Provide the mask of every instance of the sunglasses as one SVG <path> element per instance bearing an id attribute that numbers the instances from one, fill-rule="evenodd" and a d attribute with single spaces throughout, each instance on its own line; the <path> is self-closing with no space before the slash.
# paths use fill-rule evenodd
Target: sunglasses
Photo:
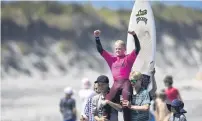
<path id="1" fill-rule="evenodd" d="M 130 80 L 130 82 L 135 83 L 138 81 L 134 79 L 132 80 Z"/>

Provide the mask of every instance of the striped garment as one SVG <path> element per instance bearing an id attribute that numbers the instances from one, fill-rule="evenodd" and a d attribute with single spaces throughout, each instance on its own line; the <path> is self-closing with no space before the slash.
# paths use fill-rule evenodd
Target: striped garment
<path id="1" fill-rule="evenodd" d="M 131 104 L 134 105 L 139 106 L 148 105 L 146 104 L 150 105 L 150 99 L 148 91 L 142 88 L 141 88 L 139 92 L 135 95 L 132 96 L 132 100 Z M 149 119 L 149 111 L 138 111 L 132 110 L 131 113 L 131 121 L 148 121 Z"/>
<path id="2" fill-rule="evenodd" d="M 93 114 L 92 113 L 92 97 L 90 97 L 87 102 L 84 109 L 84 113 L 85 115 L 88 119 L 88 121 L 95 121 L 94 118 Z"/>

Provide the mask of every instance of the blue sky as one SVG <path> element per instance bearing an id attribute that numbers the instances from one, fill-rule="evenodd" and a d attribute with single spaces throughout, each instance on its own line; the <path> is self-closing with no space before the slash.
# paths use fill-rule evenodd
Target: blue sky
<path id="1" fill-rule="evenodd" d="M 182 1 L 184 2 L 178 1 L 169 1 L 163 2 L 164 4 L 173 5 L 181 5 L 187 7 L 195 8 L 200 9 L 202 10 L 202 1 L 201 0 L 199 1 Z"/>
<path id="2" fill-rule="evenodd" d="M 134 6 L 133 5 L 134 0 L 120 1 L 121 0 L 114 1 L 116 0 L 97 0 L 95 1 L 91 0 L 89 1 L 85 0 L 87 1 L 76 0 L 76 2 L 84 4 L 86 3 L 90 3 L 96 7 L 108 7 L 113 9 L 122 8 L 130 9 Z M 183 6 L 188 7 L 199 9 L 201 9 L 202 11 L 202 2 L 201 0 L 195 1 L 191 0 L 193 1 L 187 1 L 189 0 L 184 1 L 180 0 L 182 1 L 177 0 L 179 1 L 175 1 L 171 0 L 173 1 L 163 0 L 157 0 L 164 4 L 169 5 L 179 5 Z M 58 0 L 64 2 L 66 3 L 71 2 L 73 1 Z"/>
<path id="3" fill-rule="evenodd" d="M 125 8 L 126 9 L 132 9 L 134 1 L 135 0 L 55 0 L 63 3 L 71 3 L 73 2 L 85 4 L 86 3 L 91 3 L 93 6 L 98 7 L 107 7 L 113 9 Z M 175 0 L 177 1 L 173 0 L 149 0 L 152 1 L 159 1 L 164 4 L 169 5 L 178 5 L 186 7 L 194 8 L 202 10 L 202 0 Z M 13 0 L 1 0 L 4 1 L 13 1 Z M 19 0 L 15 0 L 14 1 L 18 1 Z"/>

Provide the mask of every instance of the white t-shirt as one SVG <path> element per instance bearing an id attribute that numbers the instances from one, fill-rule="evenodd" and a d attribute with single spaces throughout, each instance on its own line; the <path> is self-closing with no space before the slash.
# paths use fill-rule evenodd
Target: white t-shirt
<path id="1" fill-rule="evenodd" d="M 85 106 L 88 100 L 91 96 L 97 94 L 91 89 L 81 89 L 79 92 L 79 97 L 81 98 L 82 102 L 82 111 L 84 111 Z"/>

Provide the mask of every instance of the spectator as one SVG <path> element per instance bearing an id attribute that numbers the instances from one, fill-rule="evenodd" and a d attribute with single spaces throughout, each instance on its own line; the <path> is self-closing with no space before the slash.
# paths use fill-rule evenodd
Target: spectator
<path id="1" fill-rule="evenodd" d="M 63 117 L 63 121 L 76 121 L 76 104 L 75 99 L 72 98 L 73 92 L 72 88 L 71 87 L 67 87 L 64 89 L 65 97 L 63 97 L 60 101 L 60 106 L 59 104 L 60 110 L 60 111 Z"/>

